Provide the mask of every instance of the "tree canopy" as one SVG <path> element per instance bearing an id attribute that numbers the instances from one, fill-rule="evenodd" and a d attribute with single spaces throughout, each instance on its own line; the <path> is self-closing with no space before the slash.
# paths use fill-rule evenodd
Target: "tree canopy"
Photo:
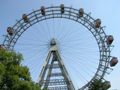
<path id="1" fill-rule="evenodd" d="M 88 90 L 108 90 L 111 86 L 109 81 L 102 82 L 101 80 L 95 79 L 90 85 L 88 88 Z"/>
<path id="2" fill-rule="evenodd" d="M 29 69 L 25 66 L 23 66 L 22 67 L 21 62 L 23 59 L 22 55 L 19 53 L 17 53 L 5 50 L 6 49 L 0 49 L 0 90 L 40 90 L 40 87 L 31 80 Z"/>

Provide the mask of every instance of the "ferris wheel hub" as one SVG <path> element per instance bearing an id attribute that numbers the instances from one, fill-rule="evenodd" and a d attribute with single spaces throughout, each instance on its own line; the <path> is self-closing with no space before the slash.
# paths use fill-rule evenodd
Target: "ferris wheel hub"
<path id="1" fill-rule="evenodd" d="M 52 38 L 50 42 L 50 46 L 55 46 L 57 44 L 55 38 Z"/>

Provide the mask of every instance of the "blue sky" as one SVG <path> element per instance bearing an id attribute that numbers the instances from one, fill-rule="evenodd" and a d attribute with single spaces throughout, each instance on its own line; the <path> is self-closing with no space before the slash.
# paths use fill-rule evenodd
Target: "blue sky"
<path id="1" fill-rule="evenodd" d="M 18 0 L 1 0 L 0 3 L 0 36 L 1 40 L 0 42 L 2 42 L 2 34 L 3 36 L 6 32 L 6 29 L 7 27 L 15 24 L 17 19 L 18 21 L 21 17 L 23 13 L 30 13 L 34 8 L 34 10 L 38 9 L 42 6 L 61 5 L 59 4 L 63 3 L 67 6 L 71 6 L 78 9 L 82 7 L 85 11 L 87 13 L 91 12 L 91 16 L 95 18 L 100 18 L 102 21 L 102 25 L 105 26 L 106 26 L 105 31 L 108 35 L 111 34 L 114 36 L 114 43 L 113 43 L 115 46 L 112 51 L 112 55 L 118 57 L 119 60 L 120 56 L 119 54 L 120 50 L 120 38 L 119 40 L 120 34 L 119 26 L 120 16 L 119 18 L 120 14 L 119 10 L 120 8 L 119 4 L 120 2 L 119 0 L 100 0 L 97 1 L 95 0 L 90 1 L 86 0 Z M 120 84 L 119 86 L 120 78 L 120 64 L 118 64 L 114 69 L 110 75 L 106 76 L 107 80 L 111 81 L 112 86 L 110 90 L 115 89 L 116 89 L 120 90 Z M 52 21 L 48 22 L 49 23 Z M 78 28 L 80 28 L 79 26 Z"/>

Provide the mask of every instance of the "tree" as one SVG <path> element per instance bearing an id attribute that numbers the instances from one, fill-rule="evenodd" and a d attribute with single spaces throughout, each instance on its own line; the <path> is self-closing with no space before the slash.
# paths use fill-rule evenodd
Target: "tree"
<path id="1" fill-rule="evenodd" d="M 90 85 L 88 88 L 88 90 L 108 90 L 111 86 L 109 81 L 102 82 L 101 80 L 95 79 Z"/>
<path id="2" fill-rule="evenodd" d="M 0 90 L 40 90 L 40 87 L 32 81 L 30 75 L 29 70 L 26 66 L 22 66 L 21 63 L 21 62 L 23 59 L 22 55 L 19 53 L 11 52 L 6 50 L 2 48 L 0 48 Z"/>

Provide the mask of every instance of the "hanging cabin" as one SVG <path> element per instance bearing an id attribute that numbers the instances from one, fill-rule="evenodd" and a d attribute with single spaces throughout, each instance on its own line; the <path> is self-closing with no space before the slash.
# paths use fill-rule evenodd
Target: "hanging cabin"
<path id="1" fill-rule="evenodd" d="M 61 4 L 60 6 L 61 10 L 61 14 L 65 13 L 64 12 L 64 4 Z"/>
<path id="2" fill-rule="evenodd" d="M 28 16 L 25 14 L 23 14 L 22 18 L 26 24 L 27 23 L 29 22 Z"/>
<path id="3" fill-rule="evenodd" d="M 83 7 L 82 9 L 81 7 L 79 10 L 79 17 L 83 17 L 84 11 Z"/>
<path id="4" fill-rule="evenodd" d="M 7 32 L 11 37 L 14 33 L 14 31 L 12 27 L 8 27 L 7 30 Z"/>
<path id="5" fill-rule="evenodd" d="M 107 38 L 107 42 L 106 40 L 107 44 L 107 45 L 111 45 L 114 39 L 112 35 L 109 35 Z"/>
<path id="6" fill-rule="evenodd" d="M 118 61 L 117 57 L 113 57 L 110 62 L 110 66 L 112 67 L 116 65 L 118 62 Z"/>
<path id="7" fill-rule="evenodd" d="M 93 22 L 95 22 L 95 27 L 98 28 L 101 26 L 101 20 L 99 19 L 97 19 Z"/>
<path id="8" fill-rule="evenodd" d="M 43 5 L 40 10 L 42 15 L 45 16 L 45 7 Z"/>

